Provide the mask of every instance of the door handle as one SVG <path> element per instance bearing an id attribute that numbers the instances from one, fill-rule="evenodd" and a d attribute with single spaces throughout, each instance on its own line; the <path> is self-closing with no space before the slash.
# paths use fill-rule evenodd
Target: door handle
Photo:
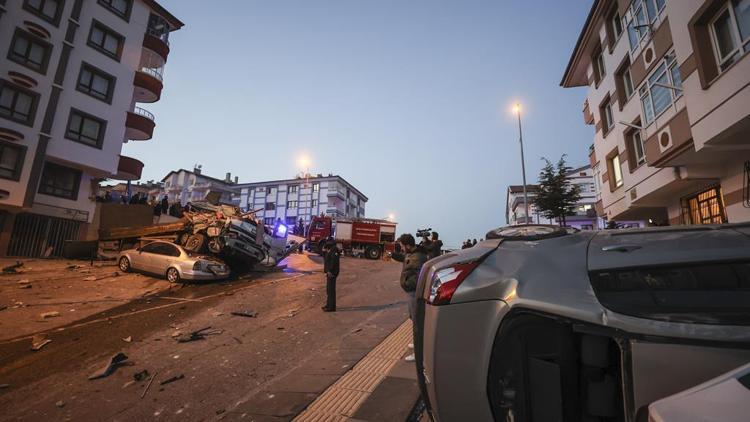
<path id="1" fill-rule="evenodd" d="M 642 246 L 633 244 L 626 244 L 624 245 L 610 245 L 602 247 L 602 251 L 607 252 L 628 252 L 642 248 Z"/>

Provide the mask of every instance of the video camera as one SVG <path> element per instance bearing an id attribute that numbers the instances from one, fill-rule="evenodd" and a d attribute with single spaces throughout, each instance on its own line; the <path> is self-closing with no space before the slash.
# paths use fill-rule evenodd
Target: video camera
<path id="1" fill-rule="evenodd" d="M 416 233 L 416 238 L 430 237 L 432 230 L 431 228 L 428 228 L 424 229 L 418 229 Z"/>

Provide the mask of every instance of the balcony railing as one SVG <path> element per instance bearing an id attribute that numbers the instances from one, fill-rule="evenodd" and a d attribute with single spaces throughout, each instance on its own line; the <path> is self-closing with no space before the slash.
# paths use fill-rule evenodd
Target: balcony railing
<path id="1" fill-rule="evenodd" d="M 142 116 L 152 121 L 155 121 L 155 116 L 150 112 L 140 107 L 135 106 L 132 112 L 135 114 Z"/>

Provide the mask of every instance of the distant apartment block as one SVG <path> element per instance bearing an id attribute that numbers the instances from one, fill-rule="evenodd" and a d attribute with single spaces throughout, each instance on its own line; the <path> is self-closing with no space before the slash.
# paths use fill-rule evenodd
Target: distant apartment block
<path id="1" fill-rule="evenodd" d="M 324 214 L 329 216 L 343 218 L 358 218 L 365 217 L 365 205 L 369 198 L 339 175 L 318 175 L 304 178 L 300 178 L 243 184 L 237 186 L 240 193 L 240 207 L 244 210 L 262 210 L 257 215 L 264 218 L 265 224 L 272 224 L 279 219 L 287 225 L 295 225 L 301 219 L 308 225 L 312 216 Z"/>
<path id="2" fill-rule="evenodd" d="M 136 104 L 156 102 L 160 97 L 163 85 L 162 74 L 169 52 L 169 35 L 184 24 L 153 0 L 0 0 L 0 146 L 0 225 L 0 254 L 27 256 L 58 255 L 65 240 L 75 239 L 85 233 L 94 213 L 98 182 L 105 179 L 138 180 L 144 163 L 121 155 L 122 144 L 131 140 L 144 141 L 152 138 L 156 117 Z"/>
<path id="3" fill-rule="evenodd" d="M 588 87 L 582 111 L 585 122 L 596 127 L 589 160 L 601 192 L 595 207 L 599 215 L 611 220 L 642 220 L 657 224 L 700 224 L 750 221 L 750 54 L 750 0 L 666 0 L 612 1 L 596 0 L 593 4 L 561 82 L 562 87 Z"/>
<path id="4" fill-rule="evenodd" d="M 189 202 L 201 201 L 205 200 L 210 192 L 214 192 L 220 202 L 228 204 L 233 203 L 233 199 L 239 191 L 237 190 L 238 178 L 236 177 L 232 180 L 231 173 L 227 173 L 224 179 L 215 178 L 202 173 L 202 169 L 197 165 L 192 171 L 182 169 L 170 172 L 162 179 L 160 188 L 150 191 L 148 196 L 160 200 L 166 195 L 170 203 L 179 203 L 184 206 Z"/>

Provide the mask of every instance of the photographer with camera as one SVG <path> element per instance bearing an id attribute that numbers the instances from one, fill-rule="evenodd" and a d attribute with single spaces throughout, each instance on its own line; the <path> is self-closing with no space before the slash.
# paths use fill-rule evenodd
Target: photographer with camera
<path id="1" fill-rule="evenodd" d="M 408 296 L 409 315 L 414 324 L 415 318 L 415 292 L 420 271 L 424 263 L 429 259 L 428 254 L 421 245 L 416 245 L 415 239 L 411 234 L 405 233 L 398 238 L 398 242 L 402 248 L 402 253 L 393 252 L 392 258 L 397 261 L 403 263 L 400 281 L 400 285 Z M 414 361 L 415 357 L 413 353 L 404 359 L 408 361 Z"/>

